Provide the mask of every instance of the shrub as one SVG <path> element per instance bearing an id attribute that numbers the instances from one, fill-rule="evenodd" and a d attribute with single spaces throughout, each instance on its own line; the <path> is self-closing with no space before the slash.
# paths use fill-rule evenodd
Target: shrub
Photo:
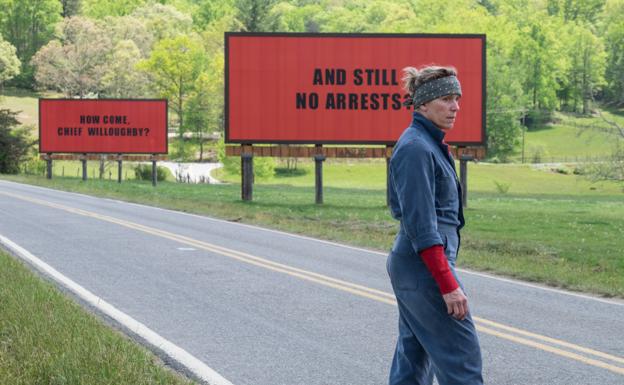
<path id="1" fill-rule="evenodd" d="M 0 109 L 0 173 L 17 174 L 20 170 L 20 163 L 27 158 L 31 148 L 34 146 L 35 142 L 29 139 L 27 128 L 20 128 L 18 120 L 16 118 L 17 113 L 7 109 Z"/>
<path id="2" fill-rule="evenodd" d="M 226 172 L 231 175 L 241 175 L 241 161 L 240 157 L 226 156 L 225 151 L 225 144 L 223 139 L 220 139 L 217 145 L 217 153 L 219 161 L 223 164 L 223 167 Z M 253 157 L 253 173 L 256 178 L 267 178 L 272 177 L 275 173 L 276 162 L 275 162 L 274 158 L 266 157 Z"/>
<path id="3" fill-rule="evenodd" d="M 275 171 L 275 175 L 281 177 L 291 177 L 302 176 L 308 174 L 308 170 L 304 168 L 296 168 L 280 167 L 276 167 L 274 171 Z"/>
<path id="4" fill-rule="evenodd" d="M 581 166 L 578 166 L 574 168 L 573 173 L 575 175 L 585 175 L 586 173 L 586 171 L 585 167 Z"/>
<path id="5" fill-rule="evenodd" d="M 32 175 L 44 175 L 46 168 L 46 162 L 40 159 L 36 156 L 35 156 L 25 161 L 20 164 L 21 172 L 25 174 Z"/>
<path id="6" fill-rule="evenodd" d="M 567 175 L 569 174 L 569 171 L 567 169 L 559 167 L 553 169 L 552 168 L 553 172 L 560 174 Z"/>
<path id="7" fill-rule="evenodd" d="M 548 155 L 548 151 L 546 149 L 543 145 L 531 145 L 533 146 L 528 146 L 527 151 L 529 155 L 530 162 L 533 163 L 541 163 L 546 161 Z"/>
<path id="8" fill-rule="evenodd" d="M 554 121 L 554 112 L 549 110 L 532 110 L 527 113 L 525 120 L 525 124 L 529 130 L 541 128 Z"/>
<path id="9" fill-rule="evenodd" d="M 138 180 L 145 180 L 152 181 L 152 166 L 149 164 L 139 164 L 134 167 L 135 177 Z M 169 172 L 167 168 L 159 166 L 157 166 L 157 181 L 162 181 L 166 180 L 166 178 Z"/>

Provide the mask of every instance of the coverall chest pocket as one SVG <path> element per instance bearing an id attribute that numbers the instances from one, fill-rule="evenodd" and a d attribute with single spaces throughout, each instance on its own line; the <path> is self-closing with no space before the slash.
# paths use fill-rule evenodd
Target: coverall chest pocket
<path id="1" fill-rule="evenodd" d="M 457 192 L 456 181 L 454 177 L 445 175 L 436 176 L 435 185 L 435 196 L 436 204 L 437 208 L 446 209 L 450 208 L 457 199 Z"/>

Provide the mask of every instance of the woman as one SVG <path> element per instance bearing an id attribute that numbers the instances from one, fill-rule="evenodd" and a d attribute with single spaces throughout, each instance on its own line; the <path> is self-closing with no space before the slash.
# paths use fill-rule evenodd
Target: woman
<path id="1" fill-rule="evenodd" d="M 483 385 L 480 348 L 474 325 L 469 312 L 467 299 L 454 269 L 460 241 L 459 230 L 464 226 L 460 186 L 458 182 L 453 159 L 444 141 L 445 131 L 452 129 L 458 112 L 461 87 L 454 68 L 429 66 L 419 69 L 409 67 L 404 70 L 404 85 L 410 97 L 406 104 L 414 107 L 412 124 L 405 130 L 397 142 L 390 163 L 390 205 L 392 216 L 400 222 L 400 228 L 388 259 L 387 266 L 399 310 L 399 335 L 390 373 L 390 385 L 431 385 L 435 374 L 440 385 Z"/>

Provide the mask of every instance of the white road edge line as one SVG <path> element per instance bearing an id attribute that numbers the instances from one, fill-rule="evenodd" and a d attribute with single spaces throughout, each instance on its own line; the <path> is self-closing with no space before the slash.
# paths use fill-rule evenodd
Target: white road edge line
<path id="1" fill-rule="evenodd" d="M 9 239 L 0 234 L 0 243 L 11 250 L 20 258 L 37 268 L 89 304 L 127 328 L 153 346 L 164 352 L 168 356 L 185 367 L 196 376 L 210 385 L 234 385 L 218 373 L 180 347 L 167 340 L 149 328 L 95 295 L 59 272 L 52 267 Z"/>
<path id="2" fill-rule="evenodd" d="M 92 199 L 104 199 L 113 202 L 132 205 L 145 208 L 163 211 L 182 215 L 205 219 L 210 221 L 251 228 L 301 239 L 318 242 L 351 250 L 364 252 L 375 255 L 386 257 L 387 253 L 377 251 L 338 243 L 283 231 L 279 230 L 265 228 L 255 225 L 235 222 L 217 218 L 184 212 L 138 203 L 124 201 L 117 199 L 99 197 L 80 193 L 60 190 L 39 186 L 26 184 L 4 180 L 0 180 L 3 182 L 45 190 L 57 193 L 64 193 L 71 194 Z M 494 280 L 545 291 L 599 302 L 612 305 L 624 306 L 624 302 L 606 299 L 590 295 L 528 283 L 523 281 L 502 277 L 461 268 L 455 269 L 460 272 Z"/>

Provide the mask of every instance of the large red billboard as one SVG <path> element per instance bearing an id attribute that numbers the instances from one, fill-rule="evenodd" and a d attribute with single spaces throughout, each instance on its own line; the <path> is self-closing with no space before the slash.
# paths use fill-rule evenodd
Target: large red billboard
<path id="1" fill-rule="evenodd" d="M 39 153 L 130 153 L 163 154 L 168 152 L 167 100 L 97 99 L 39 99 Z"/>
<path id="2" fill-rule="evenodd" d="M 485 138 L 485 35 L 343 34 L 296 34 L 226 33 L 226 143 L 314 143 L 393 144 L 411 121 L 411 108 L 401 105 L 406 95 L 401 85 L 402 69 L 408 66 L 418 67 L 430 64 L 456 67 L 463 94 L 455 126 L 446 137 L 449 143 L 457 145 L 484 145 Z"/>

